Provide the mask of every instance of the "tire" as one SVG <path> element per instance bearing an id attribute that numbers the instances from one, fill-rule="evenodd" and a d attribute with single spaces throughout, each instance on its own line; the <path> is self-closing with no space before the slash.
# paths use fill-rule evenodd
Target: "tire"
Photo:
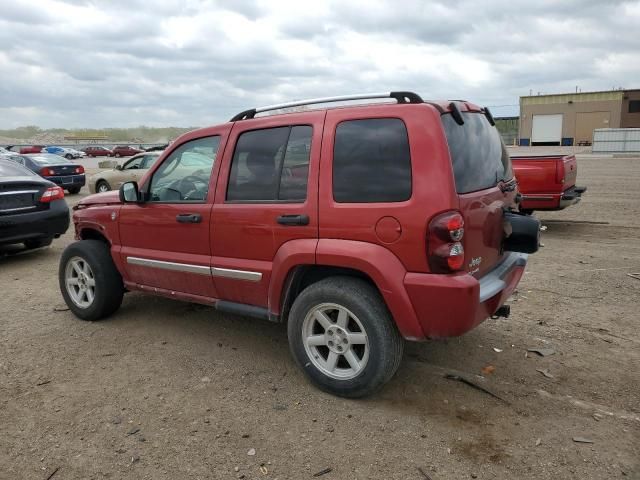
<path id="1" fill-rule="evenodd" d="M 66 153 L 65 158 L 70 160 L 73 159 L 73 155 L 71 154 L 67 154 Z"/>
<path id="2" fill-rule="evenodd" d="M 69 245 L 63 252 L 59 267 L 59 284 L 62 295 L 69 309 L 78 317 L 83 320 L 92 321 L 100 320 L 114 313 L 121 305 L 124 293 L 124 289 L 122 279 L 113 262 L 108 244 L 98 240 L 82 240 Z M 81 292 L 81 284 L 84 284 L 86 293 Z M 71 285 L 66 284 L 68 280 L 77 282 Z M 80 271 L 85 274 L 84 279 L 79 275 Z M 92 288 L 92 296 L 87 292 Z M 84 264 L 88 266 L 88 270 L 84 268 Z"/>
<path id="3" fill-rule="evenodd" d="M 109 184 L 106 180 L 101 180 L 96 183 L 96 189 L 95 189 L 97 193 L 101 193 L 106 192 L 111 190 L 111 186 Z"/>
<path id="4" fill-rule="evenodd" d="M 47 246 L 48 246 L 52 243 L 53 239 L 53 237 L 42 237 L 40 238 L 30 239 L 25 241 L 24 243 L 26 248 L 28 249 L 32 249 L 41 248 Z"/>
<path id="5" fill-rule="evenodd" d="M 353 277 L 336 276 L 327 278 L 311 285 L 301 292 L 294 302 L 288 318 L 288 335 L 290 348 L 295 361 L 312 383 L 322 390 L 341 397 L 358 398 L 373 394 L 393 377 L 402 359 L 404 342 L 379 292 L 367 282 Z M 318 310 L 324 314 L 323 322 L 331 321 L 326 328 L 318 320 Z M 332 371 L 330 357 L 337 358 Z M 343 328 L 345 315 L 347 328 Z M 355 362 L 358 368 L 352 367 Z"/>
<path id="6" fill-rule="evenodd" d="M 121 155 L 118 153 L 116 153 L 115 156 L 116 158 L 120 158 Z"/>
<path id="7" fill-rule="evenodd" d="M 81 188 L 82 187 L 71 187 L 67 189 L 70 194 L 78 194 L 80 192 Z"/>

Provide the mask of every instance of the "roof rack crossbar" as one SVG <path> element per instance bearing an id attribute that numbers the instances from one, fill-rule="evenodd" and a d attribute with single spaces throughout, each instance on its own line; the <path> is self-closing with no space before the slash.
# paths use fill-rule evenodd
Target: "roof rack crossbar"
<path id="1" fill-rule="evenodd" d="M 300 106 L 326 103 L 330 103 L 348 101 L 374 99 L 382 99 L 389 98 L 396 99 L 398 103 L 423 103 L 422 99 L 417 93 L 403 91 L 401 92 L 389 92 L 377 93 L 359 94 L 329 97 L 309 99 L 259 107 L 241 112 L 233 117 L 230 121 L 236 121 L 254 118 L 256 114 L 275 110 Z"/>

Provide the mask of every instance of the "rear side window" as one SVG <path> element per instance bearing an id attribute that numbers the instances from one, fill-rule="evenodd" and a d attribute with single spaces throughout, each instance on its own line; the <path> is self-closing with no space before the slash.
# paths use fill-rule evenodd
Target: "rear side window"
<path id="1" fill-rule="evenodd" d="M 289 126 L 245 132 L 239 136 L 234 153 L 227 192 L 227 201 L 260 201 L 264 202 L 277 201 L 303 202 L 306 198 L 312 133 L 312 126 Z"/>
<path id="2" fill-rule="evenodd" d="M 11 162 L 13 161 L 0 159 L 0 177 L 5 176 L 30 176 L 35 175 L 33 172 L 20 165 Z"/>
<path id="3" fill-rule="evenodd" d="M 501 180 L 509 181 L 513 176 L 510 158 L 497 129 L 490 124 L 484 114 L 480 113 L 463 112 L 462 116 L 464 120 L 464 125 L 458 125 L 450 114 L 443 115 L 442 120 L 450 152 L 457 193 L 462 194 L 494 187 Z"/>
<path id="4" fill-rule="evenodd" d="M 333 197 L 336 202 L 345 203 L 399 202 L 407 200 L 411 197 L 412 185 L 411 162 L 409 144 L 406 126 L 402 120 L 393 118 L 383 118 L 346 121 L 339 124 L 336 129 L 333 165 Z"/>

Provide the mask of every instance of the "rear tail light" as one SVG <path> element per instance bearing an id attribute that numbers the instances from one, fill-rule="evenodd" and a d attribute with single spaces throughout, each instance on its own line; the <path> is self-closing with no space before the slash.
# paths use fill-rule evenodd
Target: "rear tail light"
<path id="1" fill-rule="evenodd" d="M 83 166 L 79 166 L 75 168 L 75 173 L 77 174 L 81 174 L 85 173 L 84 167 Z"/>
<path id="2" fill-rule="evenodd" d="M 55 173 L 53 169 L 45 167 L 40 170 L 40 175 L 45 176 L 51 176 L 55 175 Z"/>
<path id="3" fill-rule="evenodd" d="M 556 183 L 560 183 L 560 184 L 564 183 L 565 177 L 565 168 L 564 161 L 561 160 L 556 162 Z"/>
<path id="4" fill-rule="evenodd" d="M 40 203 L 48 203 L 52 201 L 64 198 L 64 190 L 60 187 L 51 187 L 46 190 L 42 195 L 40 199 Z"/>
<path id="5" fill-rule="evenodd" d="M 464 235 L 464 220 L 461 214 L 456 211 L 448 211 L 437 216 L 432 219 L 428 227 L 427 249 L 428 259 L 430 270 L 434 273 L 449 273 L 462 270 L 464 265 L 464 249 L 461 241 Z"/>

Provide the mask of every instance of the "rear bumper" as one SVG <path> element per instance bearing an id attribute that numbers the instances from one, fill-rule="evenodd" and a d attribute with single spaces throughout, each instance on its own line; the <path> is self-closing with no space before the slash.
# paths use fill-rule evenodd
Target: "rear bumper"
<path id="1" fill-rule="evenodd" d="M 64 199 L 51 202 L 49 209 L 30 213 L 25 213 L 13 215 L 0 216 L 0 244 L 5 244 L 20 243 L 26 240 L 35 238 L 60 236 L 66 232 L 69 226 L 69 209 Z"/>
<path id="2" fill-rule="evenodd" d="M 470 330 L 496 312 L 513 292 L 523 275 L 527 260 L 527 254 L 511 252 L 506 255 L 502 263 L 479 280 L 467 273 L 451 275 L 442 275 L 407 273 L 404 280 L 404 285 L 424 334 L 424 338 L 432 338 L 458 336 Z"/>
<path id="3" fill-rule="evenodd" d="M 573 186 L 561 193 L 553 194 L 546 193 L 542 194 L 523 194 L 520 206 L 520 210 L 546 210 L 548 211 L 561 210 L 577 203 L 581 200 L 581 195 L 588 189 L 585 187 L 581 187 Z"/>
<path id="4" fill-rule="evenodd" d="M 571 205 L 578 203 L 581 199 L 582 193 L 586 191 L 587 187 L 577 187 L 575 186 L 562 193 L 559 204 L 559 209 L 563 209 Z"/>
<path id="5" fill-rule="evenodd" d="M 45 177 L 48 180 L 63 188 L 76 187 L 81 187 L 85 185 L 86 181 L 86 176 L 83 174 L 79 175 L 57 176 Z"/>

